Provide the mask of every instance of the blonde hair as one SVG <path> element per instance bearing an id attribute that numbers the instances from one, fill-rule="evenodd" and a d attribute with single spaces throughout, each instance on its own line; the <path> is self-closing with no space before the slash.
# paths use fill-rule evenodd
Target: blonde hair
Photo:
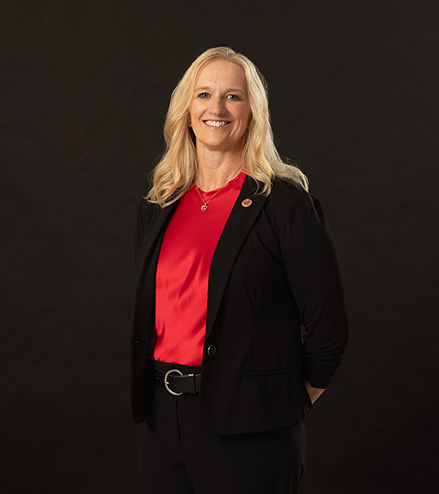
<path id="1" fill-rule="evenodd" d="M 164 127 L 164 136 L 166 144 L 165 152 L 153 171 L 153 185 L 146 199 L 163 207 L 170 205 L 182 196 L 192 185 L 197 172 L 197 158 L 194 135 L 188 124 L 189 109 L 193 96 L 197 79 L 202 68 L 209 62 L 215 60 L 224 60 L 234 63 L 243 68 L 245 73 L 251 116 L 247 137 L 242 152 L 242 160 L 246 173 L 262 185 L 260 193 L 264 195 L 270 195 L 273 180 L 277 177 L 290 180 L 308 191 L 308 179 L 296 166 L 283 162 L 274 144 L 269 111 L 267 85 L 262 75 L 254 64 L 246 57 L 228 47 L 215 47 L 207 50 L 194 60 L 172 93 Z"/>

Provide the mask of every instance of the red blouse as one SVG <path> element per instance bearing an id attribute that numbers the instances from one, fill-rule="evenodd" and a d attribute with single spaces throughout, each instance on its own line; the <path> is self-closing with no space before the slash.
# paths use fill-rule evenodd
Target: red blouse
<path id="1" fill-rule="evenodd" d="M 165 233 L 159 257 L 156 274 L 155 344 L 152 353 L 155 360 L 196 366 L 200 366 L 202 362 L 206 325 L 207 300 L 209 271 L 214 252 L 227 220 L 239 194 L 246 175 L 242 172 L 221 189 L 205 192 L 193 186 L 181 199 Z M 201 209 L 202 203 L 198 190 L 206 203 L 210 198 L 205 213 Z"/>

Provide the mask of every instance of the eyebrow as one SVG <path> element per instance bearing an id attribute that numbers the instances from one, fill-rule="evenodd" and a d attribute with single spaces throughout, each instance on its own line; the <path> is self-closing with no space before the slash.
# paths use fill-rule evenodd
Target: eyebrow
<path id="1" fill-rule="evenodd" d="M 226 92 L 238 92 L 244 94 L 244 93 L 241 89 L 235 88 L 230 88 L 225 91 Z M 196 91 L 205 90 L 211 90 L 212 88 L 208 86 L 204 86 L 202 87 L 198 87 L 195 89 Z"/>

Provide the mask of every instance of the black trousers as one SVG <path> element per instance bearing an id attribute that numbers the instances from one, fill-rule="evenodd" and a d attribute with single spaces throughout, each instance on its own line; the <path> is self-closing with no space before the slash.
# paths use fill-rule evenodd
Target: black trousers
<path id="1" fill-rule="evenodd" d="M 304 469 L 304 460 L 306 445 L 306 431 L 302 422 L 295 426 L 267 432 L 235 435 L 219 435 L 208 432 L 200 426 L 197 415 L 197 395 L 186 394 L 175 397 L 159 386 L 155 386 L 152 399 L 153 409 L 149 420 L 138 425 L 139 468 L 140 472 L 142 494 L 295 494 Z M 170 364 L 162 364 L 163 369 L 174 367 L 178 368 L 184 373 L 196 373 L 199 368 Z"/>

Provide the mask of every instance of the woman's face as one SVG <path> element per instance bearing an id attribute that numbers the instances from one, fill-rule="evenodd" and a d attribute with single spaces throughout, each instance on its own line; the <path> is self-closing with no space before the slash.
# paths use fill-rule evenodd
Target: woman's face
<path id="1" fill-rule="evenodd" d="M 195 135 L 197 151 L 203 147 L 209 150 L 228 151 L 241 151 L 244 144 L 246 132 L 250 122 L 251 115 L 246 86 L 246 80 L 244 70 L 237 64 L 221 60 L 214 60 L 205 65 L 200 72 L 196 84 L 196 89 L 189 110 L 189 121 Z"/>

